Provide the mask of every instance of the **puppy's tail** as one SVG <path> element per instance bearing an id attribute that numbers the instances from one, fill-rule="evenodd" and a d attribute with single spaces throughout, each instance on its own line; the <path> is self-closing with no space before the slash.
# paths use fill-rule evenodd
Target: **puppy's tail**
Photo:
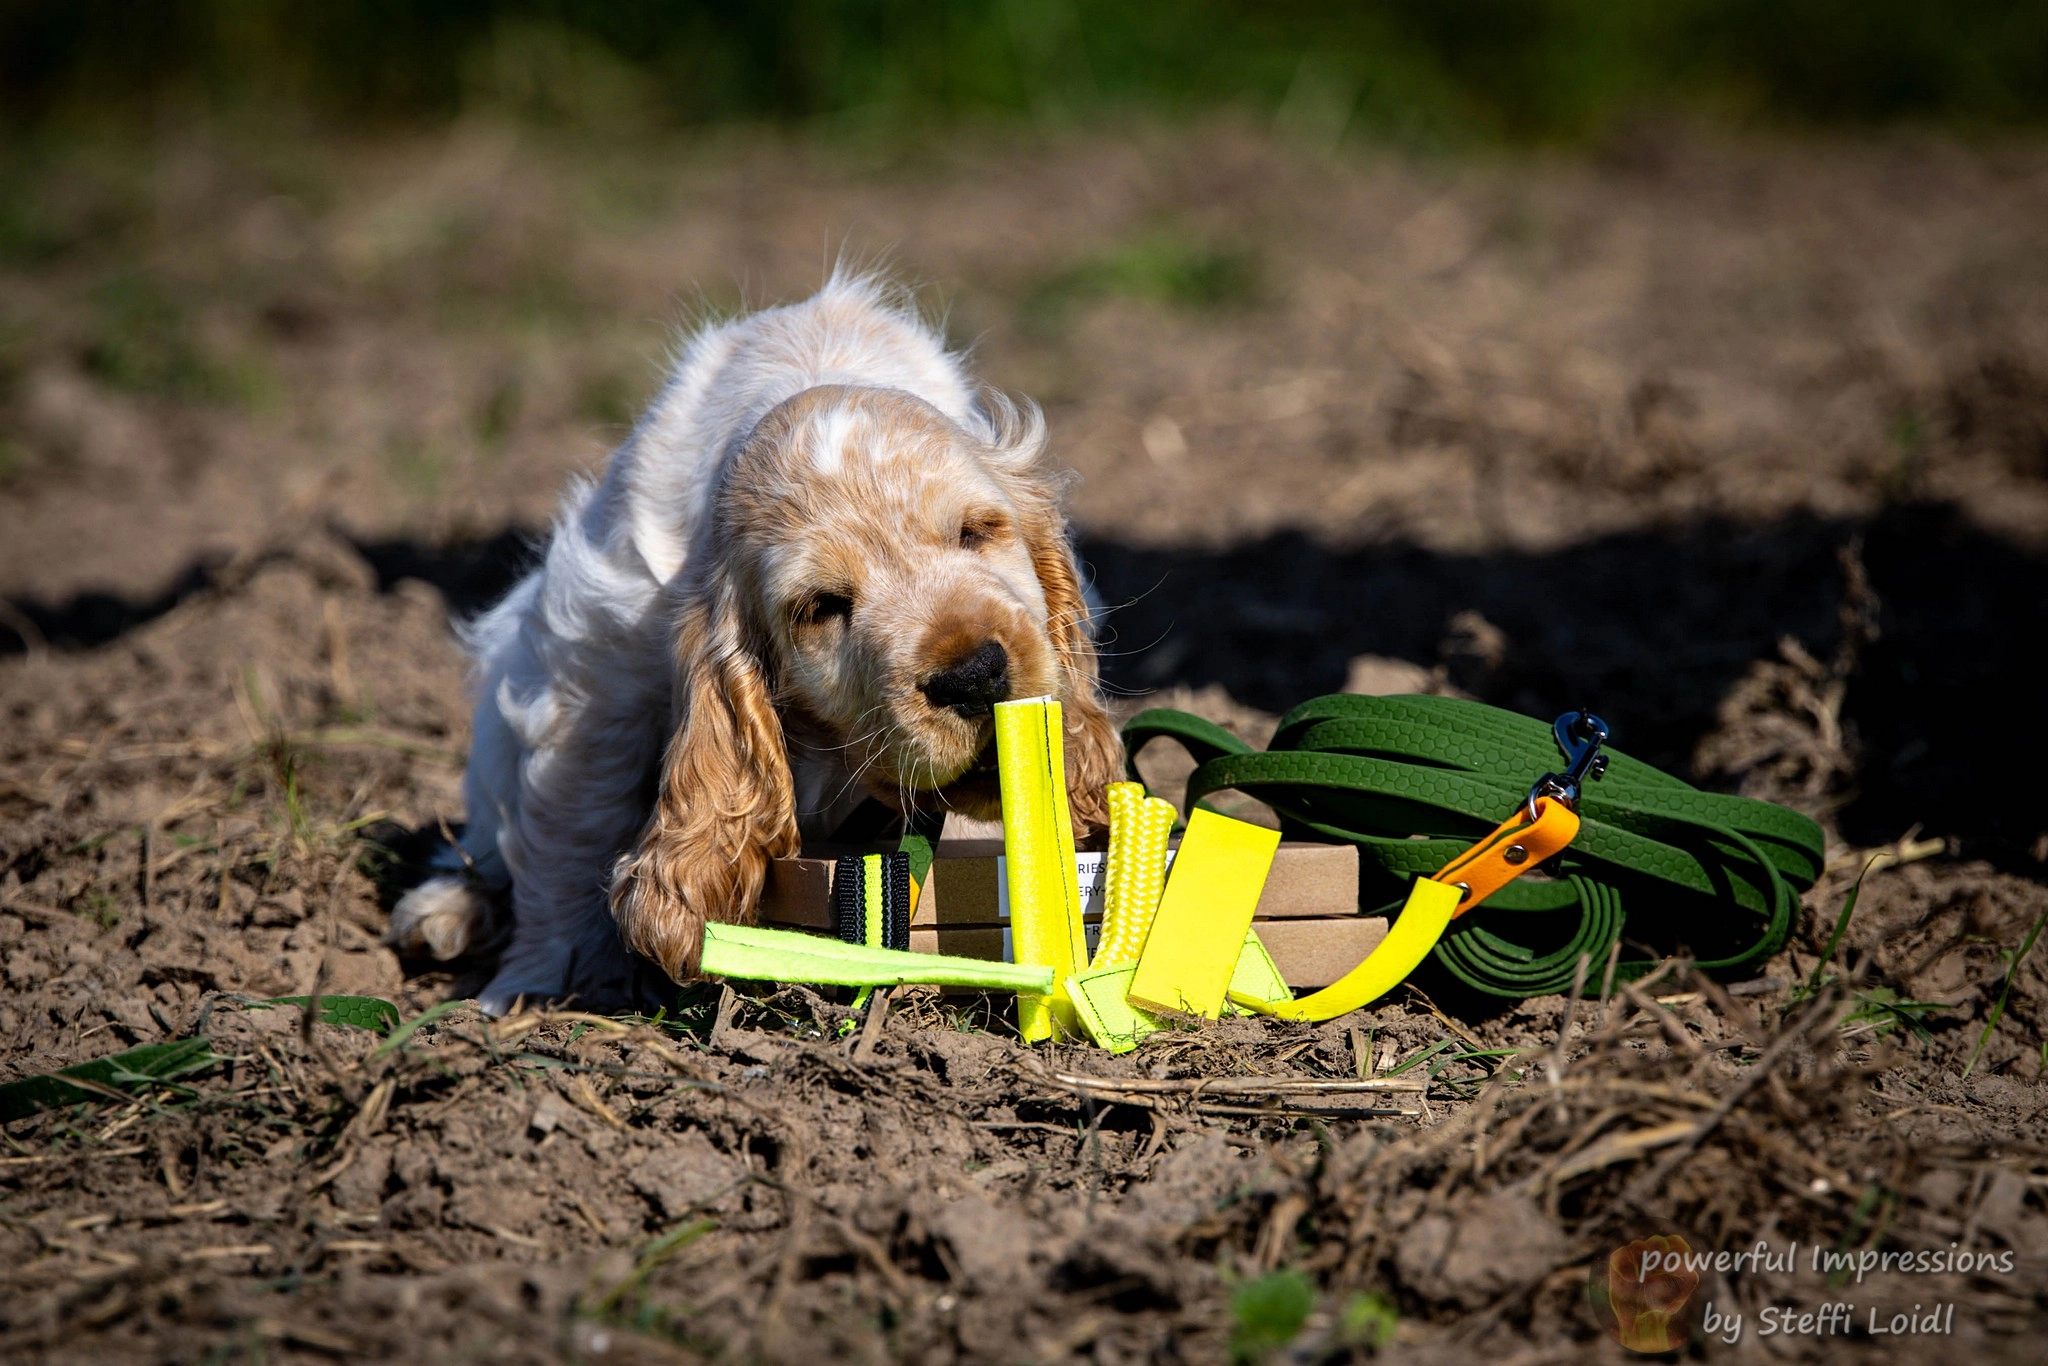
<path id="1" fill-rule="evenodd" d="M 406 892 L 393 909 L 391 923 L 383 939 L 402 956 L 448 961 L 484 947 L 497 937 L 497 906 L 490 892 L 469 875 L 435 876 Z"/>

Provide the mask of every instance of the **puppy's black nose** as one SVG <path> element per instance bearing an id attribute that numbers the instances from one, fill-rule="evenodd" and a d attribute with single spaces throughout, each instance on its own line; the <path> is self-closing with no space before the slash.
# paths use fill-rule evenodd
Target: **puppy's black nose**
<path id="1" fill-rule="evenodd" d="M 971 653 L 948 668 L 925 679 L 920 688 L 934 707 L 951 708 L 964 719 L 990 715 L 994 704 L 1008 699 L 1010 686 L 1007 652 L 998 641 L 987 640 Z"/>

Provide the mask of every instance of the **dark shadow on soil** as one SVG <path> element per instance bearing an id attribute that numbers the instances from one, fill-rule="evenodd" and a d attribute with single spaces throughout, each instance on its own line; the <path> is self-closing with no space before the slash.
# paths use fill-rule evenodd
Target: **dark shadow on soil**
<path id="1" fill-rule="evenodd" d="M 402 579 L 424 581 L 440 591 L 457 619 L 470 618 L 490 606 L 539 563 L 546 534 L 514 526 L 490 536 L 432 544 L 409 540 L 350 541 L 377 574 L 379 590 L 387 592 Z"/>
<path id="2" fill-rule="evenodd" d="M 457 619 L 471 616 L 492 604 L 537 562 L 544 536 L 524 528 L 509 528 L 488 536 L 429 543 L 405 539 L 359 541 L 335 527 L 328 530 L 351 546 L 375 572 L 380 593 L 409 578 L 427 583 L 440 591 Z M 104 645 L 173 610 L 189 598 L 224 586 L 224 581 L 289 554 L 280 548 L 235 567 L 226 555 L 199 560 L 178 575 L 164 591 L 150 597 L 126 598 L 100 591 L 89 591 L 57 604 L 33 598 L 0 599 L 9 610 L 0 612 L 0 657 L 22 653 L 30 646 L 19 626 L 25 621 L 42 643 L 59 650 L 88 649 Z"/>
<path id="3" fill-rule="evenodd" d="M 0 599 L 9 610 L 0 612 L 0 658 L 23 653 L 31 643 L 20 628 L 25 622 L 44 645 L 63 650 L 87 649 L 104 645 L 176 608 L 181 602 L 216 585 L 227 560 L 224 556 L 198 561 L 179 574 L 161 593 L 145 598 L 127 598 L 101 591 L 87 591 L 60 603 L 47 603 L 35 598 Z"/>
<path id="4" fill-rule="evenodd" d="M 2048 802 L 2037 776 L 2048 771 L 2048 730 L 2034 716 L 2042 685 L 2029 660 L 2048 626 L 2048 561 L 1973 527 L 1948 506 L 1911 504 L 1860 522 L 1799 516 L 1752 528 L 1717 522 L 1602 538 L 1554 553 L 1453 556 L 1400 547 L 1336 551 L 1293 533 L 1219 551 L 1135 547 L 1097 536 L 1083 537 L 1082 553 L 1111 612 L 1104 621 L 1105 678 L 1132 692 L 1178 682 L 1220 685 L 1239 701 L 1273 712 L 1343 686 L 1351 658 L 1367 653 L 1444 667 L 1454 684 L 1488 702 L 1543 717 L 1589 706 L 1611 721 L 1619 748 L 1684 776 L 1727 691 L 1787 635 L 1825 662 L 1842 637 L 1843 548 L 1857 542 L 1877 603 L 1877 631 L 1850 678 L 1842 716 L 1861 761 L 1859 789 L 1837 818 L 1844 837 L 1862 845 L 1890 841 L 1918 821 L 1928 833 L 1962 837 L 1970 852 L 2039 875 L 2030 845 L 2048 826 Z M 1477 611 L 1500 637 L 1465 619 Z"/>
<path id="5" fill-rule="evenodd" d="M 1453 684 L 1489 702 L 1540 716 L 1589 705 L 1613 723 L 1618 747 L 1682 775 L 1728 689 L 1788 636 L 1825 661 L 1841 639 L 1842 548 L 1857 543 L 1878 603 L 1877 630 L 1849 683 L 1843 718 L 1861 757 L 1860 789 L 1837 817 L 1845 839 L 1868 845 L 1891 840 L 1918 821 L 1928 833 L 1961 837 L 1968 853 L 2038 876 L 2032 845 L 2048 825 L 2038 774 L 2048 773 L 2048 731 L 2032 713 L 2041 682 L 2029 663 L 2048 629 L 2048 562 L 1983 531 L 1944 505 L 1914 504 L 1862 521 L 1799 516 L 1756 527 L 1709 521 L 1658 533 L 1628 533 L 1545 554 L 1444 555 L 1398 545 L 1338 551 L 1291 532 L 1224 550 L 1149 548 L 1085 534 L 1080 548 L 1104 602 L 1105 680 L 1120 691 L 1218 683 L 1239 701 L 1274 712 L 1343 685 L 1351 659 L 1367 653 L 1443 667 Z M 438 545 L 402 540 L 354 542 L 386 592 L 405 578 L 439 588 L 458 617 L 475 614 L 537 560 L 535 534 L 518 528 Z M 60 604 L 12 603 L 54 649 L 100 646 L 216 584 L 217 567 L 201 564 L 146 601 L 90 593 Z M 26 643 L 0 612 L 0 655 L 22 652 Z"/>

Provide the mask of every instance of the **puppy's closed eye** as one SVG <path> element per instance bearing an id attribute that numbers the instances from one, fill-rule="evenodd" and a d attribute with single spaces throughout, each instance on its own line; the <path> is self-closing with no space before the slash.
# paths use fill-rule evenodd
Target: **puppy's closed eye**
<path id="1" fill-rule="evenodd" d="M 1010 529 L 1009 522 L 1002 514 L 995 512 L 975 512 L 964 517 L 959 532 L 958 543 L 960 548 L 968 550 L 978 550 L 1005 537 Z"/>
<path id="2" fill-rule="evenodd" d="M 793 619 L 798 627 L 814 627 L 830 625 L 833 621 L 850 619 L 855 605 L 850 594 L 837 591 L 819 591 L 800 599 L 792 609 Z"/>

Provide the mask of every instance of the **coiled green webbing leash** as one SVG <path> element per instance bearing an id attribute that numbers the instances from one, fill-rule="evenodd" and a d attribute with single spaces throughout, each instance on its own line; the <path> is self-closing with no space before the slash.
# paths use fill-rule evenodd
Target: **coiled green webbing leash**
<path id="1" fill-rule="evenodd" d="M 1612 750 L 1606 773 L 1579 796 L 1580 832 L 1550 866 L 1553 880 L 1518 879 L 1451 926 L 1432 955 L 1454 978 L 1483 993 L 1516 998 L 1570 990 L 1581 958 L 1599 975 L 1616 941 L 1625 945 L 1615 973 L 1620 981 L 1641 975 L 1664 953 L 1686 952 L 1703 968 L 1735 972 L 1761 962 L 1783 945 L 1793 926 L 1800 893 L 1818 878 L 1824 859 L 1823 832 L 1806 816 L 1768 802 L 1709 793 Z M 1283 837 L 1354 843 L 1361 854 L 1361 906 L 1398 911 L 1415 876 L 1431 877 L 1527 798 L 1530 775 L 1555 766 L 1558 750 L 1550 725 L 1479 703 L 1444 697 L 1335 695 L 1311 699 L 1285 714 L 1269 748 L 1258 752 L 1214 723 L 1170 708 L 1142 711 L 1123 728 L 1131 776 L 1143 746 L 1161 737 L 1179 742 L 1198 762 L 1186 789 L 1187 810 L 1214 792 L 1232 788 L 1263 801 L 1281 816 Z"/>

